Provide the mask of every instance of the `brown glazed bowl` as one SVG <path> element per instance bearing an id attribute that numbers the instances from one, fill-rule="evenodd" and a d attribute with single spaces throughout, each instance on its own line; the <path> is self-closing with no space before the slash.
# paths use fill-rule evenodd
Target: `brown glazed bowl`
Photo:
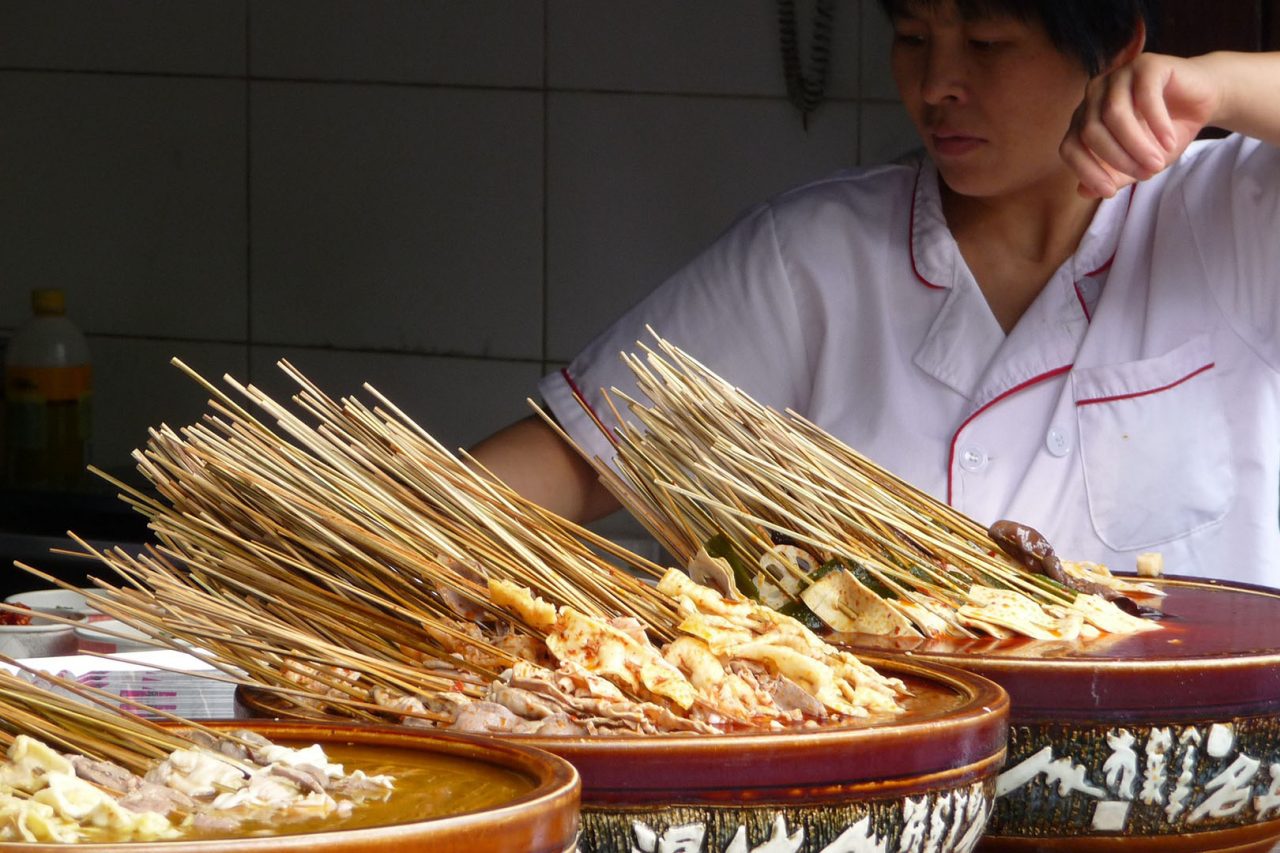
<path id="1" fill-rule="evenodd" d="M 932 666 L 907 659 L 863 656 L 865 661 L 886 674 L 902 678 L 914 692 L 905 714 L 847 725 L 776 733 L 582 738 L 511 737 L 499 739 L 536 746 L 570 760 L 583 779 L 581 852 L 586 853 L 656 853 L 675 850 L 695 853 L 820 853 L 863 853 L 911 850 L 964 853 L 973 849 L 988 818 L 998 768 L 1003 760 L 1008 721 L 1008 696 L 993 682 L 953 668 Z M 302 712 L 281 699 L 258 690 L 240 690 L 240 702 L 256 714 L 288 716 Z"/>
<path id="2" fill-rule="evenodd" d="M 529 780 L 529 791 L 494 807 L 429 819 L 409 814 L 398 815 L 390 824 L 363 828 L 260 837 L 115 843 L 62 844 L 52 843 L 0 843 L 0 851 L 60 853 L 70 849 L 107 853 L 354 853 L 407 853 L 411 851 L 528 851 L 532 853 L 563 853 L 574 850 L 577 833 L 580 780 L 572 765 L 555 756 L 515 744 L 481 738 L 397 727 L 356 726 L 344 723 L 238 720 L 203 723 L 213 728 L 251 729 L 274 741 L 306 745 L 319 742 L 326 750 L 347 745 L 375 747 L 404 753 L 406 763 L 413 764 L 413 757 L 429 754 L 512 771 Z"/>
<path id="3" fill-rule="evenodd" d="M 1270 850 L 1280 837 L 1280 590 L 1188 578 L 1164 580 L 1163 630 L 1082 645 L 1023 640 L 977 641 L 946 647 L 937 641 L 897 642 L 896 647 L 917 659 L 959 666 L 1000 683 L 1011 694 L 1012 710 L 1007 762 L 999 777 L 995 807 L 981 851 L 1148 851 L 1161 853 Z M 866 648 L 887 649 L 893 641 L 845 634 L 838 639 L 861 654 Z"/>

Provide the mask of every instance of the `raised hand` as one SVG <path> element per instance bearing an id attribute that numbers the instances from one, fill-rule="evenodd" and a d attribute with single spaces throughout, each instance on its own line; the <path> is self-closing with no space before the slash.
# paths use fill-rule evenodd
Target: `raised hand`
<path id="1" fill-rule="evenodd" d="M 1144 52 L 1130 62 L 1092 79 L 1059 150 L 1063 158 L 1079 177 L 1078 191 L 1085 197 L 1110 197 L 1126 185 L 1154 176 L 1176 160 L 1204 126 L 1219 115 L 1230 76 L 1213 55 L 1188 59 Z"/>

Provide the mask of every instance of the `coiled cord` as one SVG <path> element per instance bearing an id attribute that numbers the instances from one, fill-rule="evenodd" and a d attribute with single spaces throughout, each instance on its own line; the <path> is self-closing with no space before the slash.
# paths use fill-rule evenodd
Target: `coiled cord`
<path id="1" fill-rule="evenodd" d="M 816 0 L 812 22 L 808 68 L 801 62 L 795 0 L 777 0 L 779 36 L 788 99 L 800 112 L 806 129 L 809 116 L 823 101 L 828 80 L 834 15 L 836 0 Z"/>

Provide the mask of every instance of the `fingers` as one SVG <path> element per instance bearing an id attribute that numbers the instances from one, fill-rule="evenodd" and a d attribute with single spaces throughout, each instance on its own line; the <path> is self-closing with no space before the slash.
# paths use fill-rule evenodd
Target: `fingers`
<path id="1" fill-rule="evenodd" d="M 1135 178 L 1146 178 L 1163 167 L 1162 153 L 1158 144 L 1136 112 L 1132 96 L 1131 75 L 1126 73 L 1106 87 L 1100 99 L 1087 101 L 1086 120 L 1081 133 L 1082 142 L 1100 159 L 1113 169 Z"/>
<path id="2" fill-rule="evenodd" d="M 1088 134 L 1088 128 L 1099 123 L 1097 116 L 1097 101 L 1086 96 L 1074 115 L 1070 129 L 1059 148 L 1059 155 L 1078 178 L 1078 193 L 1087 198 L 1110 198 L 1123 186 L 1130 182 L 1125 175 L 1109 165 L 1095 153 L 1085 139 Z"/>
<path id="3" fill-rule="evenodd" d="M 1077 135 L 1068 135 L 1061 145 L 1059 151 L 1062 158 L 1077 176 L 1079 194 L 1087 198 L 1111 198 L 1123 187 L 1135 182 L 1134 178 L 1114 170 L 1100 160 L 1086 147 L 1082 144 Z"/>
<path id="4" fill-rule="evenodd" d="M 1177 135 L 1166 97 L 1165 90 L 1169 80 L 1167 73 L 1138 76 L 1133 87 L 1133 100 L 1136 112 L 1142 117 L 1157 143 L 1162 149 L 1166 157 L 1177 145 Z"/>
<path id="5" fill-rule="evenodd" d="M 1165 73 L 1160 69 L 1136 63 L 1091 81 L 1060 149 L 1063 159 L 1079 176 L 1081 193 L 1087 197 L 1109 197 L 1128 184 L 1148 178 L 1164 169 L 1173 158 L 1174 128 L 1164 97 Z"/>
<path id="6" fill-rule="evenodd" d="M 1081 131 L 1082 142 L 1098 157 L 1112 168 L 1136 179 L 1146 179 L 1166 166 L 1166 151 L 1156 136 L 1143 109 L 1153 109 L 1168 119 L 1162 104 L 1156 108 L 1151 101 L 1162 102 L 1158 84 L 1153 93 L 1151 81 L 1142 79 L 1125 68 L 1097 87 L 1102 91 L 1097 97 L 1086 100 L 1086 119 Z"/>

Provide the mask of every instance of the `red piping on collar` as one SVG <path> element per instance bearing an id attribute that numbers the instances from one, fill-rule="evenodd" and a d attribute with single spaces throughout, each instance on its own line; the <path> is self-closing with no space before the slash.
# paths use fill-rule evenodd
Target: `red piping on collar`
<path id="1" fill-rule="evenodd" d="M 1085 300 L 1080 288 L 1080 280 L 1077 280 L 1073 285 L 1080 306 L 1087 322 L 1091 322 L 1092 318 L 1091 313 Z M 1099 275 L 1108 270 L 1113 264 L 1115 257 L 1114 251 L 1111 256 L 1100 266 L 1096 269 L 1085 274 L 1084 278 L 1091 278 Z"/>
<path id="2" fill-rule="evenodd" d="M 586 398 L 567 368 L 562 368 L 560 372 L 570 389 L 572 394 L 588 415 L 609 441 L 616 447 L 618 442 L 612 431 L 606 427 Z"/>
<path id="3" fill-rule="evenodd" d="M 1169 390 L 1188 381 L 1196 376 L 1209 370 L 1216 366 L 1216 362 L 1211 362 L 1200 367 L 1183 377 L 1165 385 L 1158 387 L 1138 392 L 1086 399 L 1076 401 L 1077 407 L 1088 405 L 1105 403 L 1137 398 Z"/>
<path id="4" fill-rule="evenodd" d="M 947 503 L 951 506 L 953 498 L 953 482 L 957 441 L 961 432 L 975 419 L 981 414 L 999 402 L 1011 396 L 1036 384 L 1068 372 L 1074 364 L 1068 364 L 1033 377 L 1001 393 L 969 415 L 955 431 L 950 444 L 947 475 Z"/>
<path id="5" fill-rule="evenodd" d="M 1113 264 L 1115 257 L 1115 251 L 1113 251 L 1112 255 L 1101 265 L 1096 269 L 1085 274 L 1085 277 L 1094 277 L 1108 270 Z"/>
<path id="6" fill-rule="evenodd" d="M 1117 250 L 1113 250 L 1112 255 L 1097 268 L 1085 274 L 1084 278 L 1091 278 L 1097 276 L 1110 269 L 1115 259 Z M 1079 287 L 1079 279 L 1073 284 L 1081 309 L 1088 323 L 1093 319 Z M 1136 189 L 1136 185 L 1130 185 L 1125 214 L 1127 219 L 1128 212 L 1131 208 Z"/>
<path id="7" fill-rule="evenodd" d="M 919 191 L 920 178 L 923 171 L 923 163 L 918 167 L 912 194 L 908 227 L 908 246 L 909 258 L 912 270 L 917 279 L 926 286 L 933 289 L 947 289 L 942 286 L 931 282 L 922 275 L 916 264 L 914 246 L 915 219 L 916 203 Z"/>
<path id="8" fill-rule="evenodd" d="M 1091 314 L 1089 310 L 1080 288 L 1079 282 L 1075 282 L 1073 286 L 1080 306 L 1087 322 L 1091 322 Z"/>
<path id="9" fill-rule="evenodd" d="M 914 247 L 916 203 L 919 191 L 919 183 L 923 168 L 923 164 L 918 168 L 913 189 L 910 210 L 908 234 L 908 241 L 909 259 L 913 273 L 920 282 L 931 289 L 947 289 L 943 286 L 936 284 L 926 279 L 920 271 L 916 263 Z M 1115 260 L 1115 251 L 1112 255 L 1097 268 L 1085 274 L 1085 277 L 1092 277 L 1107 271 Z M 1126 216 L 1132 205 L 1136 185 L 1130 185 L 1130 190 L 1126 204 Z M 1091 317 L 1077 286 L 1076 292 L 1086 319 L 1091 321 Z"/>

